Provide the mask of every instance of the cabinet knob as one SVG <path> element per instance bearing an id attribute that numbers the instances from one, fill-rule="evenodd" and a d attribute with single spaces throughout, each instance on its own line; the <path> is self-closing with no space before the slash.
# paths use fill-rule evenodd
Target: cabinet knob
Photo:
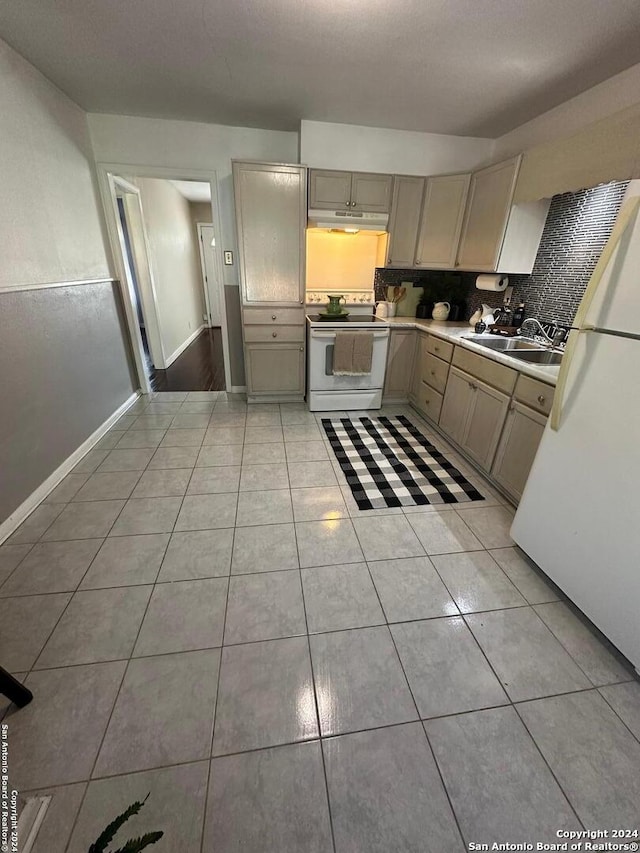
<path id="1" fill-rule="evenodd" d="M 473 390 L 476 391 L 478 386 L 475 383 L 469 383 L 469 387 Z"/>
<path id="2" fill-rule="evenodd" d="M 301 353 L 302 352 L 304 351 L 304 347 L 300 347 L 299 349 Z"/>
<path id="3" fill-rule="evenodd" d="M 546 398 L 544 395 L 539 395 L 537 398 L 538 402 L 541 404 L 543 404 L 545 402 Z"/>
<path id="4" fill-rule="evenodd" d="M 349 207 L 351 203 L 350 201 L 347 201 L 346 204 L 347 207 Z"/>
<path id="5" fill-rule="evenodd" d="M 274 331 L 272 334 L 272 337 L 275 338 L 277 337 L 277 332 Z"/>
<path id="6" fill-rule="evenodd" d="M 440 350 L 441 349 L 437 346 L 434 346 L 434 352 L 439 352 Z"/>
<path id="7" fill-rule="evenodd" d="M 352 201 L 351 204 L 352 207 L 355 207 L 356 206 L 356 202 L 354 201 Z"/>
<path id="8" fill-rule="evenodd" d="M 418 259 L 420 258 L 416 259 L 416 264 L 422 264 L 422 259 Z"/>
<path id="9" fill-rule="evenodd" d="M 433 370 L 430 371 L 431 376 L 435 376 L 435 371 Z"/>
<path id="10" fill-rule="evenodd" d="M 275 315 L 272 315 L 272 319 L 274 322 L 277 318 L 277 315 L 273 314 Z"/>

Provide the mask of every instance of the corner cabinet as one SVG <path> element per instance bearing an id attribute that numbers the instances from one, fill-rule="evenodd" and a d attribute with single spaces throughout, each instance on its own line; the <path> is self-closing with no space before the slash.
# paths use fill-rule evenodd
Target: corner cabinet
<path id="1" fill-rule="evenodd" d="M 305 390 L 305 319 L 304 310 L 305 232 L 307 205 L 307 170 L 302 166 L 233 161 L 233 172 L 241 283 L 243 333 L 247 394 L 249 401 L 294 401 L 303 399 Z"/>
<path id="2" fill-rule="evenodd" d="M 518 156 L 478 171 L 472 174 L 464 220 L 456 261 L 456 267 L 470 271 L 517 273 L 528 274 L 532 271 L 549 207 L 550 199 L 517 205 L 512 204 L 522 156 Z"/>
<path id="3" fill-rule="evenodd" d="M 424 269 L 457 269 L 480 272 L 531 273 L 536 257 L 550 202 L 545 200 L 519 204 L 512 204 L 521 160 L 521 155 L 472 173 L 450 174 L 426 177 L 396 176 L 389 226 L 390 236 L 387 266 Z"/>
<path id="4" fill-rule="evenodd" d="M 311 169 L 309 173 L 309 208 L 337 210 L 348 208 L 354 211 L 363 211 L 379 213 L 388 213 L 390 208 L 393 176 L 384 174 Z"/>
<path id="5" fill-rule="evenodd" d="M 415 263 L 416 267 L 451 269 L 455 264 L 458 246 L 463 220 L 467 195 L 471 178 L 470 173 L 432 177 L 427 180 L 416 251 Z"/>

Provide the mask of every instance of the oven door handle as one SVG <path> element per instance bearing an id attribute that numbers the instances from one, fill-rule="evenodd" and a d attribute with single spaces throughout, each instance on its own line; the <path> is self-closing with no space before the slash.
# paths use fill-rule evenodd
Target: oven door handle
<path id="1" fill-rule="evenodd" d="M 336 331 L 332 331 L 320 332 L 312 329 L 310 333 L 312 338 L 321 339 L 335 339 Z M 383 330 L 377 330 L 372 332 L 374 338 L 385 338 L 389 336 L 389 332 L 388 328 Z M 356 331 L 361 331 L 359 330 L 353 330 Z"/>

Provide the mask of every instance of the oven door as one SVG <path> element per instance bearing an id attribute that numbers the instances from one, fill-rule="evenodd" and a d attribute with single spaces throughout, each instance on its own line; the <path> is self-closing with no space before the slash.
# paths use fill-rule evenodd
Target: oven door
<path id="1" fill-rule="evenodd" d="M 309 380 L 308 387 L 310 391 L 344 391 L 374 389 L 382 389 L 384 383 L 389 337 L 389 328 L 376 328 L 371 331 L 374 337 L 371 374 L 359 376 L 333 376 L 333 357 L 336 329 L 319 329 L 311 327 L 309 331 L 309 350 L 308 354 L 309 370 Z"/>

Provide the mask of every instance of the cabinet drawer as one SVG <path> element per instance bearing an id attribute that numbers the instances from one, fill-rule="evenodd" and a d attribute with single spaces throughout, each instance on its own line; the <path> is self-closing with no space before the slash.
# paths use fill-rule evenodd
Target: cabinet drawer
<path id="1" fill-rule="evenodd" d="M 416 390 L 416 396 L 415 403 L 433 422 L 438 423 L 443 399 L 443 395 L 436 391 L 424 382 L 420 382 L 419 386 Z"/>
<path id="2" fill-rule="evenodd" d="M 514 395 L 517 400 L 529 406 L 538 411 L 548 415 L 550 412 L 555 391 L 554 387 L 524 375 L 520 375 L 517 381 Z"/>
<path id="3" fill-rule="evenodd" d="M 243 310 L 243 319 L 244 325 L 262 325 L 283 324 L 294 325 L 299 324 L 304 325 L 304 310 L 296 308 L 269 308 L 245 307 Z"/>
<path id="4" fill-rule="evenodd" d="M 452 357 L 454 346 L 450 343 L 440 338 L 433 336 L 429 336 L 427 340 L 427 350 L 434 355 L 450 363 Z"/>
<path id="5" fill-rule="evenodd" d="M 449 370 L 449 366 L 448 362 L 443 361 L 430 353 L 423 354 L 421 365 L 421 380 L 426 383 L 439 392 L 443 393 L 445 389 Z"/>
<path id="6" fill-rule="evenodd" d="M 453 357 L 452 364 L 508 394 L 513 392 L 518 375 L 517 371 L 474 353 L 460 346 L 456 346 Z"/>
<path id="7" fill-rule="evenodd" d="M 264 343 L 271 342 L 275 343 L 290 342 L 303 342 L 304 338 L 304 326 L 300 325 L 290 326 L 277 324 L 277 329 L 273 326 L 253 325 L 249 325 L 245 326 L 244 333 L 245 342 L 250 343 L 257 342 Z"/>

